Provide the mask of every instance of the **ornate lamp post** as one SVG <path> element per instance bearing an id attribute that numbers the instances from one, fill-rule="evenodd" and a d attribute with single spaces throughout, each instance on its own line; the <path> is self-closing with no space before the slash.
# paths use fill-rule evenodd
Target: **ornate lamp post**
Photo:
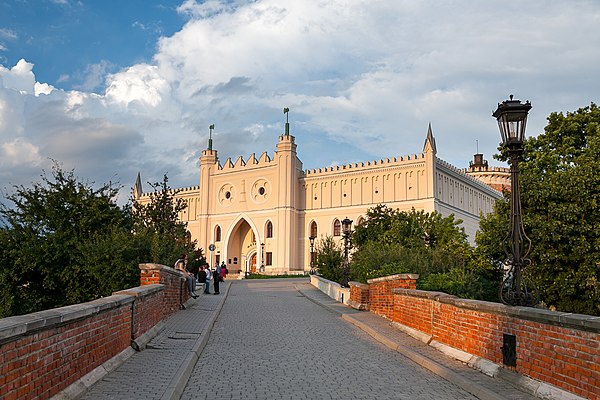
<path id="1" fill-rule="evenodd" d="M 492 115 L 497 119 L 503 145 L 510 155 L 511 181 L 510 224 L 510 230 L 503 242 L 503 247 L 507 257 L 506 263 L 511 267 L 502 283 L 499 292 L 500 301 L 505 304 L 519 306 L 535 306 L 539 301 L 539 294 L 536 286 L 524 273 L 526 268 L 531 262 L 527 257 L 531 247 L 531 241 L 526 235 L 523 227 L 522 220 L 518 164 L 523 154 L 523 144 L 528 113 L 532 106 L 529 101 L 523 104 L 518 100 L 513 100 L 513 95 L 510 95 L 510 99 L 498 104 L 498 108 Z"/>
<path id="2" fill-rule="evenodd" d="M 315 273 L 314 266 L 314 242 L 316 238 L 315 236 L 311 236 L 309 237 L 310 245 L 310 274 L 314 274 Z"/>
<path id="3" fill-rule="evenodd" d="M 264 272 L 264 254 L 265 256 L 264 250 L 265 244 L 263 243 L 260 244 L 261 248 L 261 262 L 260 271 L 263 272 Z"/>
<path id="4" fill-rule="evenodd" d="M 344 242 L 344 260 L 342 266 L 342 277 L 340 283 L 341 287 L 348 287 L 349 277 L 348 247 L 351 230 L 351 225 L 353 221 L 347 218 L 341 221 L 342 225 L 343 236 Z"/>

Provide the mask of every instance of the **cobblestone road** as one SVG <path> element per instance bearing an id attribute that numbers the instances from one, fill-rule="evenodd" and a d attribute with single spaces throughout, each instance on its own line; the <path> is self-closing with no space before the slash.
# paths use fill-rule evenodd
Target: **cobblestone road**
<path id="1" fill-rule="evenodd" d="M 470 394 L 377 342 L 365 333 L 302 296 L 294 287 L 294 281 L 283 279 L 235 282 L 185 390 L 182 399 L 440 399 L 475 399 Z"/>

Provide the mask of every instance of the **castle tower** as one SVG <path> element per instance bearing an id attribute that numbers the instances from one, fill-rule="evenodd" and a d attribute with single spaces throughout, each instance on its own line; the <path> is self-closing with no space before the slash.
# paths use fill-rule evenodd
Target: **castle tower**
<path id="1" fill-rule="evenodd" d="M 501 191 L 505 189 L 510 190 L 510 168 L 502 167 L 489 167 L 487 159 L 485 161 L 483 154 L 478 153 L 474 155 L 474 160 L 469 163 L 469 168 L 465 172 L 466 174 L 478 179 L 496 190 Z"/>
<path id="2" fill-rule="evenodd" d="M 209 244 L 213 239 L 210 230 L 209 222 L 210 210 L 214 205 L 210 203 L 215 199 L 215 193 L 212 193 L 211 186 L 211 177 L 219 169 L 217 151 L 212 149 L 212 138 L 209 138 L 208 148 L 202 151 L 200 159 L 200 186 L 199 211 L 197 216 L 198 226 L 198 242 L 202 247 L 206 247 L 201 244 Z M 214 127 L 215 125 L 211 125 L 211 134 Z"/>
<path id="3" fill-rule="evenodd" d="M 286 122 L 285 134 L 280 135 L 275 156 L 278 167 L 278 193 L 276 215 L 277 213 L 277 224 L 280 234 L 280 239 L 277 244 L 277 264 L 282 268 L 293 270 L 302 268 L 300 261 L 300 246 L 298 245 L 299 219 L 299 191 L 298 181 L 302 171 L 302 164 L 297 155 L 296 150 L 295 137 L 289 134 L 289 123 Z"/>

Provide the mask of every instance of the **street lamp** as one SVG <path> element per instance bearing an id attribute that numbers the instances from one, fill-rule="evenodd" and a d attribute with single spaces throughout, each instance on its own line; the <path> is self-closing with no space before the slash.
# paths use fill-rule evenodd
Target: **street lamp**
<path id="1" fill-rule="evenodd" d="M 503 247 L 507 257 L 506 263 L 511 267 L 508 272 L 500 287 L 499 296 L 502 303 L 517 306 L 535 306 L 539 301 L 539 291 L 531 279 L 525 275 L 525 269 L 531 262 L 527 257 L 531 247 L 531 240 L 526 236 L 522 221 L 518 164 L 524 151 L 523 144 L 528 113 L 532 106 L 529 101 L 523 104 L 518 100 L 513 100 L 513 95 L 510 95 L 510 99 L 498 104 L 498 108 L 492 115 L 497 119 L 503 145 L 510 155 L 511 181 L 510 224 L 510 230 L 503 242 Z"/>
<path id="2" fill-rule="evenodd" d="M 348 248 L 349 240 L 351 232 L 351 225 L 353 221 L 347 218 L 341 221 L 343 234 L 344 244 L 344 260 L 342 266 L 342 277 L 340 283 L 341 287 L 349 287 L 348 283 L 349 279 L 349 271 L 348 252 Z"/>
<path id="3" fill-rule="evenodd" d="M 264 272 L 264 250 L 265 244 L 263 243 L 260 244 L 261 248 L 261 262 L 260 271 L 263 272 Z"/>
<path id="4" fill-rule="evenodd" d="M 314 274 L 315 273 L 314 268 L 314 242 L 316 238 L 315 236 L 311 236 L 309 237 L 310 245 L 310 274 Z"/>

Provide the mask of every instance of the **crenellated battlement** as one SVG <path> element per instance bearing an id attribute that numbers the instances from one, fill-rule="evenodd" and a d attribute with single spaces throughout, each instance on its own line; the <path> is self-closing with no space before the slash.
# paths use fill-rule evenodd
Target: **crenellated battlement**
<path id="1" fill-rule="evenodd" d="M 424 153 L 407 155 L 402 156 L 368 161 L 328 167 L 305 170 L 304 173 L 306 177 L 324 176 L 334 174 L 342 171 L 347 172 L 355 171 L 357 172 L 369 170 L 375 168 L 395 167 L 404 164 L 407 166 L 416 162 L 422 162 L 426 157 Z"/>
<path id="2" fill-rule="evenodd" d="M 476 186 L 485 190 L 491 190 L 499 193 L 497 190 L 492 188 L 476 178 L 467 174 L 464 169 L 461 169 L 456 167 L 441 159 L 436 157 L 437 166 L 442 167 L 463 177 L 471 182 L 476 185 Z"/>
<path id="3" fill-rule="evenodd" d="M 218 170 L 221 171 L 234 172 L 238 170 L 246 170 L 256 168 L 260 168 L 272 165 L 275 157 L 277 153 L 275 152 L 273 159 L 266 153 L 268 152 L 263 152 L 259 159 L 256 159 L 255 153 L 250 154 L 247 161 L 240 155 L 234 163 L 230 157 L 225 161 L 223 165 L 219 164 Z"/>
<path id="4" fill-rule="evenodd" d="M 200 186 L 189 186 L 191 187 L 187 187 L 169 190 L 168 193 L 170 194 L 174 194 L 183 195 L 188 194 L 199 191 L 200 190 Z M 142 198 L 149 197 L 153 192 L 145 192 L 141 193 L 140 199 Z"/>
<path id="5" fill-rule="evenodd" d="M 466 173 L 473 172 L 481 172 L 500 173 L 510 173 L 510 168 L 506 167 L 497 167 L 477 166 L 473 166 L 471 167 L 462 169 L 462 171 Z"/>

